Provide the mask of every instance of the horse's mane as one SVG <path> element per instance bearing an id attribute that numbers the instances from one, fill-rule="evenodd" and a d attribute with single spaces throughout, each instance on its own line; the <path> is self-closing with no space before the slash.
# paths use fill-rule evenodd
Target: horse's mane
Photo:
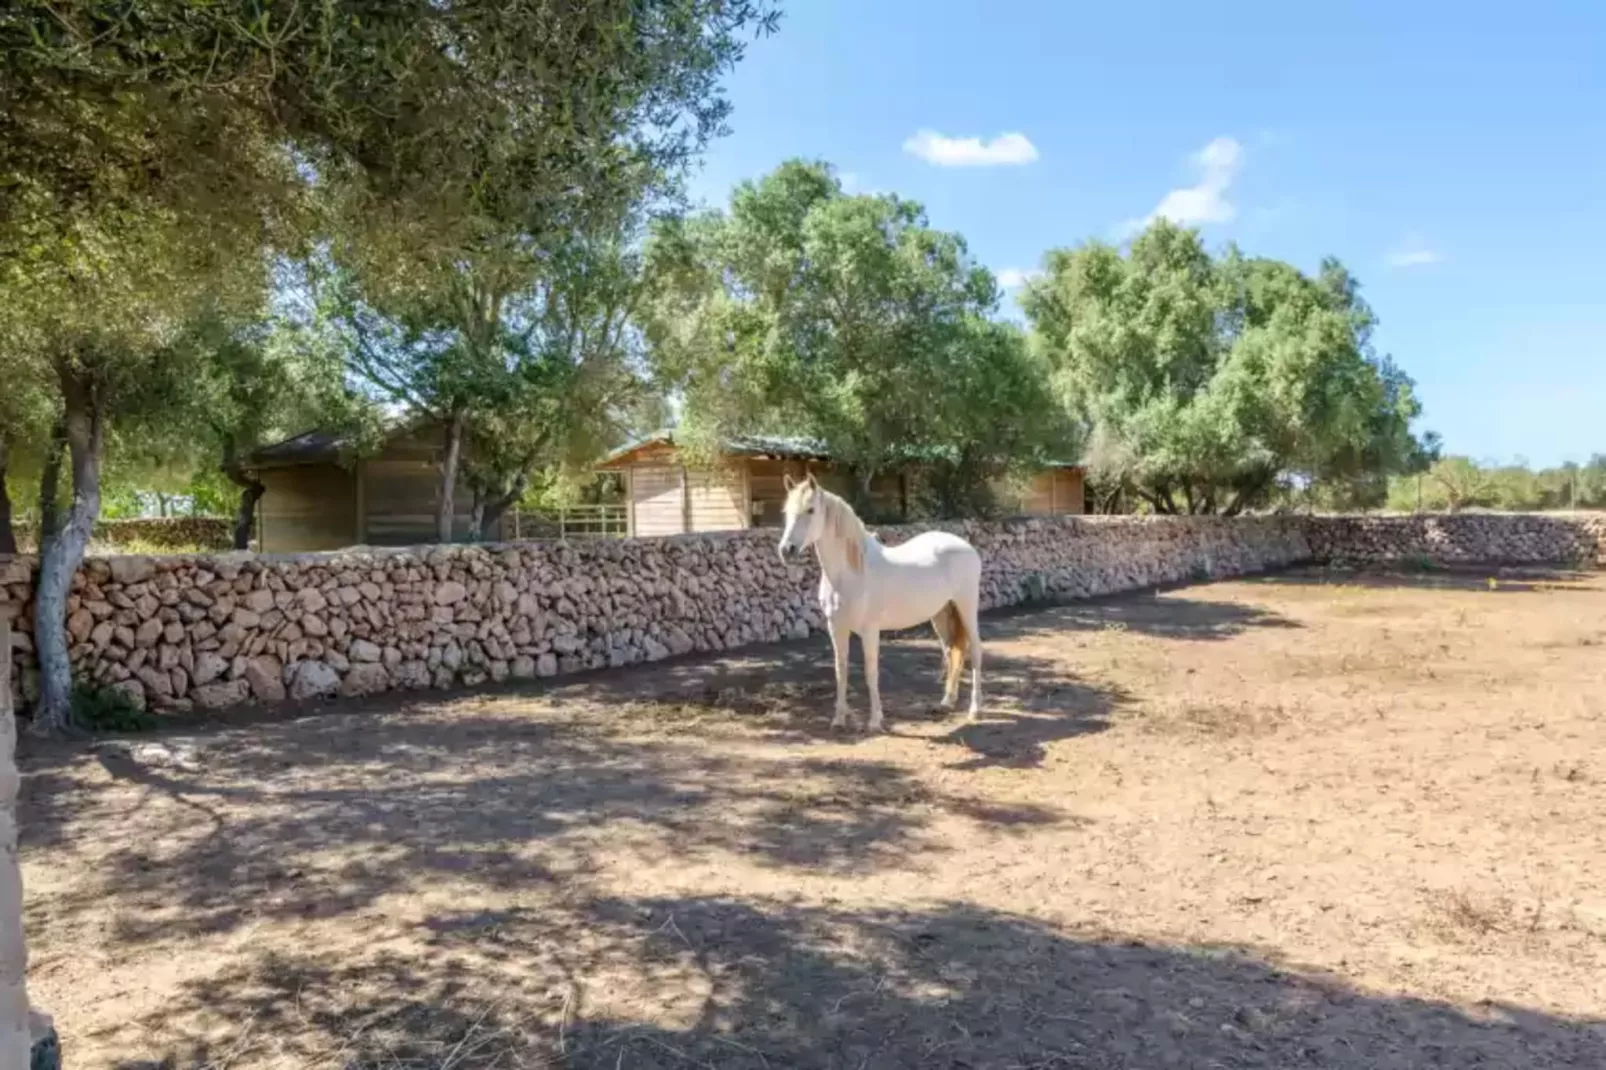
<path id="1" fill-rule="evenodd" d="M 864 565 L 863 552 L 865 542 L 870 536 L 862 521 L 846 500 L 823 488 L 816 488 L 815 494 L 823 511 L 826 535 L 843 544 L 849 566 L 855 571 L 862 571 Z"/>

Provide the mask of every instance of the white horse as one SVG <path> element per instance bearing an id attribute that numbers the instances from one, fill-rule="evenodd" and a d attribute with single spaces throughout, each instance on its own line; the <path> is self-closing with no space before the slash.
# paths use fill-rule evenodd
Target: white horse
<path id="1" fill-rule="evenodd" d="M 930 619 L 944 648 L 944 706 L 951 708 L 958 700 L 961 673 L 967 656 L 973 673 L 968 719 L 975 720 L 979 714 L 982 652 L 978 627 L 981 562 L 978 551 L 962 538 L 945 532 L 927 532 L 891 549 L 882 546 L 866 529 L 847 501 L 821 487 L 812 474 L 799 483 L 786 476 L 785 528 L 778 549 L 783 561 L 814 546 L 821 565 L 819 596 L 835 653 L 836 701 L 832 728 L 842 728 L 848 716 L 846 693 L 851 634 L 859 634 L 870 701 L 869 731 L 879 730 L 883 719 L 878 666 L 880 631 L 906 629 Z"/>

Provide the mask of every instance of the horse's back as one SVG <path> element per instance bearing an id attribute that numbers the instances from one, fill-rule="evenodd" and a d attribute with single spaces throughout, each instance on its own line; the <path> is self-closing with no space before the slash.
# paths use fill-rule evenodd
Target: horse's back
<path id="1" fill-rule="evenodd" d="M 883 552 L 885 559 L 899 571 L 907 570 L 926 574 L 935 579 L 939 577 L 947 581 L 947 585 L 962 588 L 973 588 L 979 581 L 981 573 L 980 555 L 972 545 L 959 536 L 947 532 L 934 531 L 924 533 L 894 547 L 886 548 Z"/>
<path id="2" fill-rule="evenodd" d="M 929 621 L 951 602 L 973 607 L 979 595 L 981 564 L 978 552 L 963 538 L 944 532 L 927 532 L 894 547 L 875 547 L 871 552 L 861 596 L 847 599 L 857 607 L 850 611 L 849 627 L 858 630 L 862 624 L 870 624 L 880 630 L 900 630 Z"/>
<path id="3" fill-rule="evenodd" d="M 905 565 L 934 565 L 972 559 L 979 564 L 979 554 L 971 544 L 960 536 L 941 531 L 929 531 L 898 545 L 884 549 L 884 553 L 888 560 Z"/>

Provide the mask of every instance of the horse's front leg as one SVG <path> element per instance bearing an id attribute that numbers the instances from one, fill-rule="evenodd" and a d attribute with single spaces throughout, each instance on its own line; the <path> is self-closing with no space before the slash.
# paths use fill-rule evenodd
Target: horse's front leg
<path id="1" fill-rule="evenodd" d="M 846 723 L 848 717 L 847 692 L 849 656 L 852 632 L 836 620 L 829 622 L 829 631 L 834 651 L 836 690 L 835 713 L 830 725 L 834 729 L 842 728 Z"/>
<path id="2" fill-rule="evenodd" d="M 879 630 L 870 629 L 860 634 L 866 681 L 870 704 L 870 712 L 867 728 L 870 732 L 879 731 L 882 725 L 883 715 L 879 684 Z"/>

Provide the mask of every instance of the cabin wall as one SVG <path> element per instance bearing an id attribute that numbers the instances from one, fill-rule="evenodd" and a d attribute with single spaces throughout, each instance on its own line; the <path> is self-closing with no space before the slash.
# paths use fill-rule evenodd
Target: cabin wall
<path id="1" fill-rule="evenodd" d="M 628 470 L 629 503 L 632 535 L 642 537 L 678 534 L 685 531 L 685 503 L 682 470 L 678 465 L 656 464 L 632 465 Z"/>
<path id="2" fill-rule="evenodd" d="M 339 549 L 357 544 L 356 501 L 356 479 L 353 472 L 335 465 L 314 465 L 264 470 L 258 475 L 266 489 L 259 505 L 260 549 L 266 553 L 292 553 Z"/>
<path id="3" fill-rule="evenodd" d="M 440 465 L 444 449 L 444 431 L 432 426 L 389 440 L 376 456 L 358 463 L 362 543 L 377 546 L 407 546 L 437 542 L 436 515 L 440 492 Z M 467 541 L 471 532 L 473 494 L 460 475 L 453 497 L 453 541 Z M 482 535 L 484 539 L 494 541 L 502 537 L 502 524 L 500 520 Z"/>
<path id="4" fill-rule="evenodd" d="M 683 466 L 678 452 L 671 445 L 655 444 L 641 448 L 611 467 L 628 473 L 632 534 L 644 536 L 782 526 L 787 477 L 800 480 L 812 472 L 825 488 L 853 500 L 857 494 L 851 472 L 838 466 L 798 460 L 728 457 L 720 467 Z M 877 523 L 907 518 L 907 480 L 901 472 L 880 475 L 871 483 L 871 519 Z"/>
<path id="5" fill-rule="evenodd" d="M 1007 511 L 1018 515 L 1035 516 L 1075 515 L 1085 513 L 1083 475 L 1080 469 L 1055 468 L 1038 471 L 1023 485 L 1002 481 L 994 486 L 1001 505 Z"/>
<path id="6" fill-rule="evenodd" d="M 388 440 L 376 455 L 356 462 L 350 469 L 331 464 L 266 469 L 260 474 L 266 490 L 260 506 L 261 544 L 265 553 L 336 549 L 355 545 L 402 546 L 431 544 L 437 541 L 436 511 L 440 490 L 440 463 L 444 449 L 444 434 L 438 426 L 427 426 Z M 471 530 L 473 495 L 461 477 L 454 494 L 453 541 L 467 541 Z M 505 517 L 481 534 L 486 541 L 496 541 L 504 537 Z"/>
<path id="7" fill-rule="evenodd" d="M 648 463 L 631 465 L 628 469 L 632 533 L 638 536 L 667 535 L 695 531 L 739 530 L 749 526 L 747 507 L 747 480 L 742 468 L 732 466 L 716 469 L 684 468 L 678 464 Z"/>
<path id="8" fill-rule="evenodd" d="M 737 464 L 715 468 L 691 468 L 686 470 L 687 481 L 689 530 L 696 532 L 739 530 L 750 526 L 747 504 L 747 481 L 743 468 Z"/>
<path id="9" fill-rule="evenodd" d="M 753 526 L 778 527 L 783 524 L 786 493 L 785 476 L 800 480 L 812 471 L 824 488 L 851 500 L 856 500 L 857 490 L 850 472 L 836 465 L 756 459 L 749 462 L 748 475 L 752 507 Z M 886 473 L 873 478 L 870 489 L 872 521 L 883 522 L 887 519 L 907 519 L 907 494 L 906 477 L 901 473 Z"/>
<path id="10" fill-rule="evenodd" d="M 804 462 L 763 459 L 753 459 L 748 462 L 748 490 L 750 497 L 750 525 L 756 527 L 782 527 L 784 520 L 784 507 L 787 494 L 785 477 L 789 476 L 794 480 L 802 480 L 813 467 Z"/>

